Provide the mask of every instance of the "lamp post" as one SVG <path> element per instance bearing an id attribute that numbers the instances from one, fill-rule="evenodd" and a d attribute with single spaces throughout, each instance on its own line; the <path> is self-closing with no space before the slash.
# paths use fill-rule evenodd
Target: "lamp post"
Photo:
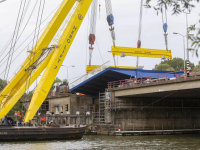
<path id="1" fill-rule="evenodd" d="M 183 47 L 184 47 L 184 70 L 186 70 L 185 68 L 185 39 L 184 38 L 185 36 L 188 38 L 188 35 L 190 36 L 195 36 L 192 34 L 183 35 L 179 33 L 174 32 L 173 34 L 177 34 L 183 37 Z M 188 71 L 189 71 L 189 51 L 187 47 L 187 73 L 189 77 L 189 72 Z M 187 44 L 187 45 L 189 45 Z M 187 46 L 188 47 L 188 46 Z"/>
<path id="2" fill-rule="evenodd" d="M 174 32 L 173 34 L 177 34 L 183 37 L 183 42 L 184 52 L 184 72 L 185 70 L 185 38 L 184 37 L 187 35 L 182 36 L 184 35 Z"/>
<path id="3" fill-rule="evenodd" d="M 67 80 L 69 83 L 68 76 L 68 68 L 71 67 L 75 67 L 75 65 L 67 66 L 63 65 L 61 66 L 67 67 Z"/>

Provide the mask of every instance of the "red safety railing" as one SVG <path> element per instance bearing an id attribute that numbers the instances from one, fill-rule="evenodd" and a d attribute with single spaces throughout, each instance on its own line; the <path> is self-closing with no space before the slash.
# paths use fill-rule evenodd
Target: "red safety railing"
<path id="1" fill-rule="evenodd" d="M 123 87 L 132 86 L 140 84 L 148 84 L 148 83 L 164 81 L 171 80 L 177 80 L 179 78 L 186 78 L 188 77 L 200 75 L 200 73 L 198 73 L 197 69 L 190 70 L 190 72 L 188 75 L 187 72 L 189 70 L 181 71 L 171 72 L 160 74 L 153 75 L 142 77 L 140 77 L 136 78 L 136 77 L 128 79 L 115 81 L 109 82 L 108 83 L 108 88 L 112 88 Z"/>

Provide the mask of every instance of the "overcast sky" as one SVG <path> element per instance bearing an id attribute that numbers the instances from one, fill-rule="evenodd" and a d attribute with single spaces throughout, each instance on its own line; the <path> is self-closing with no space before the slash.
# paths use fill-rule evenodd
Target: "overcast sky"
<path id="1" fill-rule="evenodd" d="M 115 18 L 116 46 L 136 47 L 137 45 L 139 22 L 140 0 L 112 0 L 113 12 Z M 75 68 L 69 68 L 69 78 L 71 83 L 74 78 L 86 74 L 86 65 L 88 65 L 88 54 L 89 50 L 88 39 L 88 34 L 89 28 L 88 24 L 91 12 L 91 10 L 89 10 L 77 35 L 63 63 L 65 66 L 75 65 Z M 144 48 L 165 49 L 164 32 L 162 26 L 162 17 L 159 13 L 158 17 L 154 9 L 149 9 L 143 8 L 143 18 L 141 39 L 142 43 L 141 47 Z M 105 0 L 100 0 L 101 6 L 100 19 L 98 14 L 96 33 L 96 40 L 97 44 L 95 44 L 94 49 L 92 63 L 94 65 L 100 65 L 109 60 L 113 66 L 114 64 L 111 53 L 107 52 L 111 50 L 112 41 L 108 25 L 106 19 Z M 8 0 L 0 4 L 0 53 L 13 33 L 21 0 Z M 185 14 L 175 15 L 172 16 L 171 8 L 167 13 L 168 33 L 168 46 L 172 51 L 173 57 L 179 57 L 183 58 L 184 54 L 183 51 L 183 38 L 178 35 L 174 35 L 173 32 L 177 32 L 184 35 L 186 34 L 186 18 Z M 9 77 L 13 75 L 14 71 L 21 65 L 27 56 L 27 45 L 32 48 L 32 43 L 29 44 L 33 36 L 27 39 L 30 33 L 34 31 L 35 27 L 39 1 L 37 6 L 26 28 L 16 46 L 16 49 L 26 38 L 27 40 L 14 54 L 13 59 L 18 55 L 20 56 L 12 63 L 10 71 Z M 46 0 L 43 18 L 44 19 L 58 7 L 62 0 L 52 0 L 48 1 Z M 152 69 L 156 64 L 160 63 L 161 59 L 155 58 L 139 58 L 139 65 L 144 67 L 144 69 Z M 200 18 L 199 14 L 200 12 L 200 5 L 199 2 L 188 16 L 189 25 L 196 23 Z M 136 66 L 136 57 L 130 57 L 120 58 L 119 56 L 118 63 L 119 66 Z M 28 9 L 22 25 L 22 29 L 27 21 L 34 6 L 36 0 L 32 0 Z M 62 79 L 67 79 L 67 68 L 62 66 L 57 76 Z M 197 64 L 199 60 L 195 55 L 190 54 L 190 61 Z M 0 74 L 5 69 L 6 63 L 0 62 Z M 54 13 L 41 25 L 41 28 L 45 27 Z M 1 61 L 9 49 L 7 49 L 4 54 L 0 56 L 0 61 Z M 103 57 L 103 60 L 101 59 L 100 52 Z M 0 77 L 3 78 L 3 73 Z M 99 54 L 98 46 L 100 50 Z"/>

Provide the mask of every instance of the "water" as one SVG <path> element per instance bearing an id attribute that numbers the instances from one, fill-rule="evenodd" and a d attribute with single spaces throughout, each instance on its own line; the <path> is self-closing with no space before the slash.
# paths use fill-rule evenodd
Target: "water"
<path id="1" fill-rule="evenodd" d="M 76 140 L 50 141 L 39 141 L 35 142 L 31 141 L 23 142 L 18 142 L 0 143 L 0 149 L 5 150 L 16 150 L 14 149 L 21 150 L 57 150 L 78 149 L 90 149 L 115 150 L 123 150 L 142 149 L 140 150 L 147 149 L 160 150 L 164 149 L 177 150 L 185 150 L 190 149 L 194 150 L 198 149 L 200 150 L 200 135 L 166 135 L 144 136 L 130 136 L 132 137 L 124 136 L 105 136 L 99 135 L 97 136 L 94 135 L 90 136 L 85 136 L 81 139 L 80 140 Z"/>

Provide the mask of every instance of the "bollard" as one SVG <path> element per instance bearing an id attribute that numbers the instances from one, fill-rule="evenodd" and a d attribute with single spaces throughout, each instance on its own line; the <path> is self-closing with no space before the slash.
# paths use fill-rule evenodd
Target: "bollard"
<path id="1" fill-rule="evenodd" d="M 61 124 L 65 123 L 64 122 L 64 118 L 62 117 L 63 113 L 62 111 L 61 114 L 61 118 L 60 116 L 61 120 Z"/>
<path id="2" fill-rule="evenodd" d="M 56 114 L 55 116 L 55 121 L 56 125 L 59 125 L 59 118 Z"/>
<path id="3" fill-rule="evenodd" d="M 78 111 L 76 112 L 77 118 L 76 117 L 77 121 L 76 119 L 76 126 L 77 124 L 79 128 L 80 124 L 80 112 Z"/>
<path id="4" fill-rule="evenodd" d="M 90 112 L 88 112 L 90 111 L 86 112 L 86 122 L 85 120 L 87 126 L 88 125 L 90 124 Z"/>

